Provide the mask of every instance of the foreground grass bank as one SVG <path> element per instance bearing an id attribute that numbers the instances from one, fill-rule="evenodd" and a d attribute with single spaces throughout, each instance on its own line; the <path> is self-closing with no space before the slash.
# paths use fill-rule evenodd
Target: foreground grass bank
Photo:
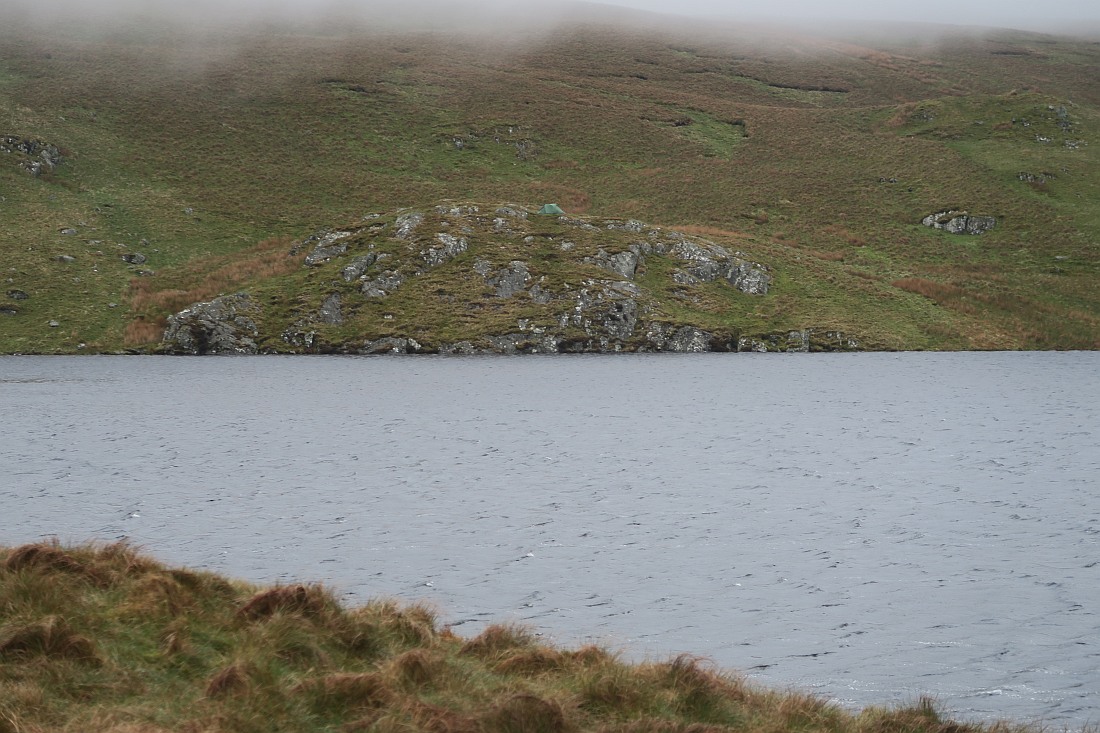
<path id="1" fill-rule="evenodd" d="M 320 585 L 300 585 L 259 588 L 208 573 L 169 568 L 123 544 L 71 547 L 43 543 L 0 549 L 0 733 L 51 731 L 317 731 L 662 731 L 848 731 L 866 733 L 1025 731 L 1011 724 L 975 725 L 943 721 L 927 701 L 902 709 L 871 708 L 853 715 L 811 696 L 762 690 L 689 656 L 658 663 L 625 664 L 604 648 L 588 646 L 572 651 L 548 647 L 520 627 L 493 625 L 474 638 L 462 638 L 437 625 L 431 610 L 382 600 L 347 609 Z"/>

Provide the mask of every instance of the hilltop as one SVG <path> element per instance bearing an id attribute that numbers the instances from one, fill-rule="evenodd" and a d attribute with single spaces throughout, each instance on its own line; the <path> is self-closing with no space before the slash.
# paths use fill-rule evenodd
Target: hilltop
<path id="1" fill-rule="evenodd" d="M 555 350 L 520 325 L 549 329 L 586 282 L 632 282 L 640 326 L 627 339 L 556 325 L 557 350 L 657 348 L 645 337 L 651 327 L 704 331 L 711 348 L 828 346 L 811 334 L 840 334 L 845 349 L 1096 348 L 1100 342 L 1099 294 L 1100 184 L 1100 43 L 1023 31 L 912 27 L 878 37 L 857 29 L 817 32 L 772 26 L 664 19 L 594 6 L 573 6 L 543 23 L 510 15 L 426 18 L 417 24 L 330 23 L 197 30 L 166 23 L 119 23 L 112 29 L 12 27 L 0 32 L 0 244 L 6 283 L 0 294 L 0 353 L 59 353 L 178 350 L 163 338 L 171 317 L 193 304 L 241 294 L 264 305 L 256 350 L 374 351 L 380 339 L 411 340 L 432 351 L 463 342 L 488 351 L 495 336 Z M 436 210 L 473 205 L 480 213 L 449 224 L 470 229 L 466 250 L 441 267 L 382 268 L 418 275 L 414 286 L 355 302 L 352 283 L 335 270 L 349 263 L 307 264 L 305 240 L 317 232 L 352 232 L 345 244 L 398 256 L 392 227 L 401 213 L 421 212 L 427 238 L 446 233 Z M 643 268 L 634 279 L 611 274 L 598 257 L 629 252 L 656 231 L 677 233 L 701 248 L 718 248 L 767 272 L 767 293 L 746 294 L 728 282 L 675 283 L 676 257 L 643 252 Z M 515 217 L 518 239 L 492 229 L 499 208 L 532 213 L 548 201 L 603 233 L 597 239 L 565 221 Z M 490 279 L 520 261 L 532 280 L 509 298 L 493 295 Z M 539 303 L 529 290 L 541 277 L 558 286 L 550 303 Z M 338 324 L 316 315 L 336 292 L 344 299 Z M 643 232 L 608 230 L 607 222 L 637 222 Z M 569 230 L 577 249 L 559 249 Z M 370 230 L 368 216 L 391 227 Z"/>

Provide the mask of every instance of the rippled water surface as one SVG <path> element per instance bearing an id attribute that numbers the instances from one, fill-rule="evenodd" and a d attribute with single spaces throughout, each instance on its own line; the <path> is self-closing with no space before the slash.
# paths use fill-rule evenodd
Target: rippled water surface
<path id="1" fill-rule="evenodd" d="M 488 621 L 521 621 L 566 645 L 592 639 L 622 649 L 632 658 L 694 651 L 770 685 L 810 690 L 846 705 L 913 701 L 932 694 L 949 714 L 967 719 L 1003 717 L 1077 726 L 1100 719 L 1100 353 L 997 354 L 695 355 L 487 358 L 324 358 L 0 357 L 0 543 L 15 544 L 54 534 L 66 541 L 129 538 L 170 563 L 207 568 L 258 581 L 323 580 L 359 600 L 383 594 L 430 601 L 459 633 L 472 634 Z"/>

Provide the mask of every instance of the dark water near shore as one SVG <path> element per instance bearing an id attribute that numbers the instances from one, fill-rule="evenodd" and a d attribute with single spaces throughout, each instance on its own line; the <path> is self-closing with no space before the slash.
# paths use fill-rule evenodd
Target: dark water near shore
<path id="1" fill-rule="evenodd" d="M 995 354 L 695 355 L 487 358 L 311 358 L 0 357 L 0 543 L 15 544 L 55 535 L 66 541 L 129 538 L 167 562 L 207 568 L 258 581 L 323 580 L 358 599 L 381 595 L 428 600 L 464 635 L 490 621 L 520 621 L 567 645 L 595 639 L 637 658 L 692 651 L 772 686 L 804 688 L 846 705 L 911 702 L 928 693 L 951 715 L 969 720 L 999 717 L 1074 726 L 1100 721 L 1100 353 Z"/>

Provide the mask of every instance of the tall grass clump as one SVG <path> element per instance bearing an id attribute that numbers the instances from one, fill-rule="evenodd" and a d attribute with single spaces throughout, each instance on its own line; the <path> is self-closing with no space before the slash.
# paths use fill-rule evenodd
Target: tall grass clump
<path id="1" fill-rule="evenodd" d="M 761 690 L 697 657 L 682 655 L 666 662 L 626 663 L 598 645 L 568 651 L 546 645 L 527 629 L 511 624 L 492 624 L 470 639 L 438 627 L 433 609 L 384 599 L 347 609 L 328 588 L 312 583 L 259 588 L 210 574 L 165 566 L 125 544 L 68 546 L 44 542 L 0 550 L 0 733 L 97 730 L 115 733 L 160 733 L 164 731 L 425 731 L 433 733 L 729 733 L 1035 733 L 1001 723 L 988 727 L 945 721 L 927 699 L 900 709 L 874 708 L 851 714 L 812 696 Z"/>

